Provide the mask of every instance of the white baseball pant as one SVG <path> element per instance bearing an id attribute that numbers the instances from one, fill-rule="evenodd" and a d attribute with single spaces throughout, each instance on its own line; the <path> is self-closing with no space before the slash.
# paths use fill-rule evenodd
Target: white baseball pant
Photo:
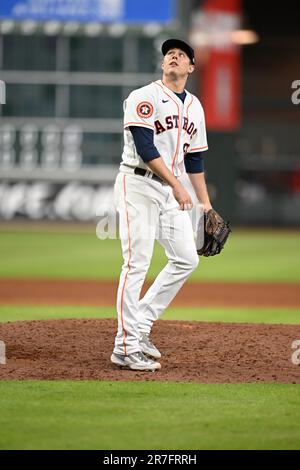
<path id="1" fill-rule="evenodd" d="M 127 355 L 140 350 L 139 341 L 141 333 L 150 333 L 154 321 L 158 319 L 176 295 L 188 277 L 198 265 L 199 259 L 196 250 L 191 220 L 187 212 L 179 210 L 179 206 L 173 195 L 171 188 L 147 177 L 135 175 L 131 168 L 122 170 L 118 175 L 115 184 L 114 192 L 116 208 L 119 214 L 119 230 L 124 261 L 120 277 L 117 297 L 118 329 L 115 341 L 114 353 Z M 144 297 L 140 300 L 140 294 L 152 257 L 155 239 L 164 247 L 168 262 L 148 290 Z"/>

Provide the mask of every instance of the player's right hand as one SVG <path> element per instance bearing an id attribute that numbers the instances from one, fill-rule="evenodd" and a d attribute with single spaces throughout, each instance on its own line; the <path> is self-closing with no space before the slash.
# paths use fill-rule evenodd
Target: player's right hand
<path id="1" fill-rule="evenodd" d="M 193 203 L 191 198 L 189 194 L 185 188 L 184 188 L 180 182 L 178 182 L 173 188 L 173 194 L 175 198 L 179 205 L 179 209 L 182 210 L 191 210 L 193 206 Z"/>

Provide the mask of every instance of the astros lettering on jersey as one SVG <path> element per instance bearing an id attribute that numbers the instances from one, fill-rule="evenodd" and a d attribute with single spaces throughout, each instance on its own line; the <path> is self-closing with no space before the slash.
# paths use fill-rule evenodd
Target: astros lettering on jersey
<path id="1" fill-rule="evenodd" d="M 204 112 L 201 104 L 197 97 L 187 91 L 184 104 L 179 97 L 163 84 L 160 79 L 148 85 L 133 91 L 124 102 L 124 146 L 122 160 L 126 165 L 148 169 L 143 160 L 137 153 L 132 135 L 129 126 L 139 126 L 154 130 L 154 144 L 167 166 L 177 178 L 184 172 L 184 157 L 186 153 L 192 153 L 208 150 L 207 142 Z"/>

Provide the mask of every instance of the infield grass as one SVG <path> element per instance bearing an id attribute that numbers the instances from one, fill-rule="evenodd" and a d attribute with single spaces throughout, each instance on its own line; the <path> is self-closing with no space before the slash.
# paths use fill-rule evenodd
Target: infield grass
<path id="1" fill-rule="evenodd" d="M 107 279 L 117 279 L 122 262 L 120 240 L 98 240 L 94 231 L 73 233 L 68 230 L 64 233 L 43 230 L 37 231 L 29 228 L 17 231 L 0 230 L 0 277 L 64 278 Z M 202 257 L 199 267 L 191 276 L 191 280 L 251 281 L 300 282 L 300 231 L 266 231 L 243 231 L 235 230 L 232 234 L 224 251 L 218 256 L 207 259 Z M 156 244 L 153 260 L 148 273 L 148 278 L 154 278 L 166 263 L 166 259 L 161 247 Z"/>
<path id="2" fill-rule="evenodd" d="M 241 308 L 185 308 L 174 307 L 167 309 L 161 320 L 182 320 L 189 321 L 222 322 L 250 323 L 295 324 L 300 324 L 300 313 L 299 309 L 268 308 L 259 309 Z M 11 305 L 7 306 L 0 305 L 0 322 L 9 322 L 35 320 L 45 320 L 75 318 L 116 318 L 116 311 L 114 307 L 52 306 L 15 306 Z"/>
<path id="3" fill-rule="evenodd" d="M 0 449 L 300 449 L 300 430 L 299 385 L 265 384 L 208 385 L 184 383 L 132 382 L 111 382 L 37 381 L 13 382 L 0 382 Z"/>

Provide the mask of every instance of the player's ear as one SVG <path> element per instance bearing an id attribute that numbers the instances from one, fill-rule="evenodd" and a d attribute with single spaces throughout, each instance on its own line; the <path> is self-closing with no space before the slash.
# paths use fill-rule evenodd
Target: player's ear
<path id="1" fill-rule="evenodd" d="M 189 73 L 189 74 L 193 73 L 195 69 L 195 66 L 192 64 L 189 65 L 189 71 L 188 69 Z"/>

